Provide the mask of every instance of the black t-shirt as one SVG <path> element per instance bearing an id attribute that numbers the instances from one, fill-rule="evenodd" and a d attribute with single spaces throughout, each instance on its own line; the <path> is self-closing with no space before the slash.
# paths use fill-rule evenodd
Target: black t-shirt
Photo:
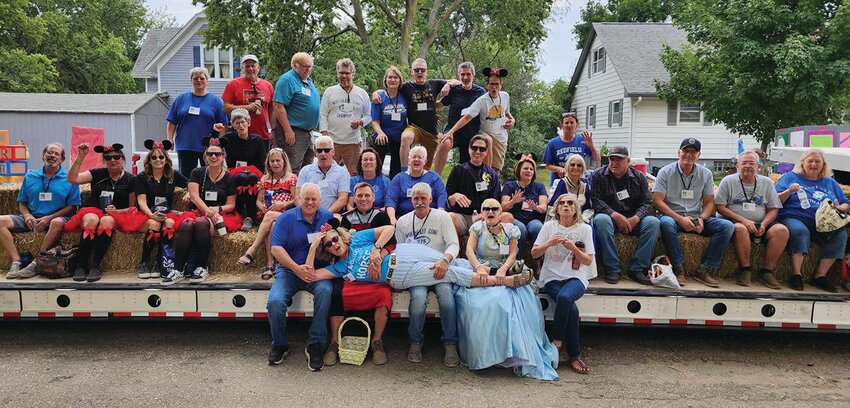
<path id="1" fill-rule="evenodd" d="M 208 167 L 200 167 L 192 170 L 188 183 L 195 183 L 199 185 L 199 194 L 201 198 L 208 207 L 222 206 L 226 204 L 227 196 L 236 195 L 236 186 L 231 175 L 225 171 L 223 176 L 217 183 L 212 183 L 207 171 Z M 215 192 L 216 199 L 207 199 L 207 192 Z"/>
<path id="2" fill-rule="evenodd" d="M 143 194 L 146 196 L 146 204 L 151 211 L 155 211 L 155 207 L 164 207 L 169 211 L 173 206 L 173 199 L 175 187 L 187 188 L 188 179 L 177 171 L 174 170 L 173 181 L 169 182 L 167 178 L 163 175 L 158 182 L 154 177 L 148 178 L 145 172 L 138 174 L 135 178 L 135 190 L 137 197 Z"/>
<path id="3" fill-rule="evenodd" d="M 265 171 L 264 164 L 265 166 L 266 153 L 265 146 L 261 137 L 255 134 L 249 134 L 246 140 L 241 139 L 236 132 L 231 130 L 222 137 L 228 139 L 227 156 L 226 160 L 228 168 L 236 168 L 239 161 L 245 162 L 258 168 L 261 172 Z"/>
<path id="4" fill-rule="evenodd" d="M 448 95 L 441 100 L 442 104 L 449 107 L 445 130 L 449 130 L 459 121 L 462 116 L 462 110 L 467 108 L 481 96 L 486 93 L 486 89 L 474 84 L 470 90 L 464 89 L 462 85 L 452 87 Z M 467 140 L 478 133 L 480 126 L 480 121 L 479 116 L 475 116 L 468 124 L 456 131 L 454 135 Z"/>
<path id="5" fill-rule="evenodd" d="M 447 180 L 446 185 L 447 195 L 450 196 L 458 192 L 464 195 L 471 200 L 470 206 L 464 208 L 457 204 L 449 206 L 448 211 L 468 215 L 472 215 L 474 211 L 479 211 L 484 200 L 489 198 L 493 198 L 499 201 L 500 183 L 498 175 L 492 168 L 485 168 L 484 166 L 476 167 L 468 162 L 463 164 L 455 166 L 452 170 Z M 477 191 L 476 184 L 479 182 L 487 182 L 487 188 L 481 191 Z"/>
<path id="6" fill-rule="evenodd" d="M 389 217 L 386 212 L 374 209 L 365 214 L 361 213 L 355 208 L 343 214 L 342 215 L 341 226 L 359 231 L 367 229 L 374 229 L 382 226 L 391 225 Z M 387 247 L 391 247 L 396 245 L 396 240 L 394 236 L 386 244 Z"/>
<path id="7" fill-rule="evenodd" d="M 92 176 L 91 187 L 91 192 L 86 202 L 85 206 L 90 207 L 96 207 L 104 210 L 106 206 L 101 206 L 101 196 L 105 192 L 111 192 L 112 197 L 111 204 L 117 209 L 125 209 L 129 207 L 129 195 L 134 192 L 134 176 L 125 171 L 117 181 L 111 179 L 107 168 L 97 168 L 89 170 Z"/>
<path id="8" fill-rule="evenodd" d="M 437 134 L 436 119 L 437 119 L 435 105 L 437 96 L 446 83 L 445 80 L 432 79 L 427 81 L 422 85 L 418 85 L 413 81 L 408 81 L 402 84 L 400 91 L 407 101 L 407 116 L 408 122 L 417 126 L 430 133 Z M 426 108 L 420 111 L 419 107 Z M 426 104 L 421 107 L 420 104 Z"/>

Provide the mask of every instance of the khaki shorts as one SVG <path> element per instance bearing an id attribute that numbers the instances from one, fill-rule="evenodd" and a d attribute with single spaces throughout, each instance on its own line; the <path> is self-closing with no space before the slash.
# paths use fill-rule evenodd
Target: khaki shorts
<path id="1" fill-rule="evenodd" d="M 430 169 L 432 164 L 434 155 L 438 145 L 438 136 L 423 129 L 415 125 L 408 125 L 403 132 L 408 132 L 413 133 L 414 137 L 413 143 L 411 147 L 418 144 L 426 148 L 427 152 L 427 160 L 425 168 Z"/>
<path id="2" fill-rule="evenodd" d="M 360 144 L 341 144 L 335 143 L 334 145 L 335 159 L 339 165 L 344 163 L 350 175 L 357 175 L 357 165 L 361 152 L 361 148 Z"/>
<path id="3" fill-rule="evenodd" d="M 482 133 L 490 137 L 491 141 L 492 156 L 493 158 L 492 163 L 492 167 L 498 171 L 502 169 L 504 165 L 504 161 L 507 151 L 507 144 L 500 141 L 488 134 Z"/>

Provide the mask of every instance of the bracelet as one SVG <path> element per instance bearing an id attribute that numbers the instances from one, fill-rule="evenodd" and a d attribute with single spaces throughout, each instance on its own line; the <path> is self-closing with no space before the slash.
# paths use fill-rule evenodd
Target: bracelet
<path id="1" fill-rule="evenodd" d="M 448 265 L 450 262 L 447 258 L 443 257 L 439 260 L 444 262 Z"/>
<path id="2" fill-rule="evenodd" d="M 77 158 L 78 159 L 75 159 L 74 163 L 78 165 L 81 165 L 83 163 L 81 159 Z"/>
<path id="3" fill-rule="evenodd" d="M 374 249 L 383 250 L 383 247 L 382 246 L 378 246 L 378 245 L 376 242 L 374 245 Z"/>

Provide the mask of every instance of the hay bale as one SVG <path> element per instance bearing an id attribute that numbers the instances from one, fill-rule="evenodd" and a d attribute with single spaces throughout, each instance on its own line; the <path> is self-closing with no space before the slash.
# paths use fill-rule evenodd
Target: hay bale
<path id="1" fill-rule="evenodd" d="M 0 188 L 0 214 L 19 214 L 17 199 L 19 191 L 19 187 L 12 187 L 4 186 Z M 188 190 L 181 188 L 175 188 L 173 208 L 179 211 L 184 211 L 186 207 L 183 198 L 188 192 Z M 81 198 L 81 202 L 85 203 L 90 193 L 90 184 L 85 184 L 80 186 Z"/>

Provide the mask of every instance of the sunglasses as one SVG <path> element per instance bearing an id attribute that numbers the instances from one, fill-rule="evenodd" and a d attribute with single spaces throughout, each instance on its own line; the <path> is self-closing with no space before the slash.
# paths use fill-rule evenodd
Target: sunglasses
<path id="1" fill-rule="evenodd" d="M 219 157 L 223 155 L 223 153 L 221 152 L 206 152 L 206 156 L 209 157 Z"/>
<path id="2" fill-rule="evenodd" d="M 315 149 L 316 153 L 330 153 L 332 149 L 330 148 L 317 148 Z"/>
<path id="3" fill-rule="evenodd" d="M 414 67 L 413 72 L 419 73 L 423 73 L 427 71 L 427 69 L 425 68 L 415 68 Z"/>
<path id="4" fill-rule="evenodd" d="M 472 151 L 479 152 L 485 152 L 489 149 L 487 147 L 479 146 L 470 146 L 470 148 Z"/>
<path id="5" fill-rule="evenodd" d="M 151 160 L 165 160 L 165 156 L 159 155 L 157 156 L 150 156 L 151 158 Z"/>
<path id="6" fill-rule="evenodd" d="M 482 212 L 497 212 L 500 208 L 498 207 L 482 207 Z"/>
<path id="7" fill-rule="evenodd" d="M 103 156 L 103 159 L 106 161 L 115 161 L 122 160 L 123 158 L 122 156 L 118 155 L 111 155 L 109 156 Z"/>
<path id="8" fill-rule="evenodd" d="M 576 203 L 574 202 L 576 201 L 570 200 L 566 201 L 562 201 L 561 204 L 563 205 L 572 206 Z"/>
<path id="9" fill-rule="evenodd" d="M 338 242 L 339 242 L 339 236 L 335 236 L 330 239 L 330 240 L 322 242 L 325 248 L 329 248 L 331 247 Z"/>

